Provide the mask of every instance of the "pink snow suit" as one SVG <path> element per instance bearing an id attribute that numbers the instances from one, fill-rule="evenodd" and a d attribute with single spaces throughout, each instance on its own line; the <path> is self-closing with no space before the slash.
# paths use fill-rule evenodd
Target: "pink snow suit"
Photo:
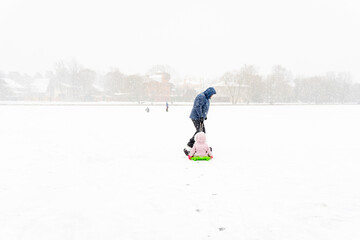
<path id="1" fill-rule="evenodd" d="M 207 156 L 212 156 L 212 153 L 207 143 L 206 142 L 206 136 L 204 132 L 200 132 L 196 134 L 195 139 L 195 143 L 189 154 L 189 156 L 193 157 L 194 156 L 204 157 Z"/>

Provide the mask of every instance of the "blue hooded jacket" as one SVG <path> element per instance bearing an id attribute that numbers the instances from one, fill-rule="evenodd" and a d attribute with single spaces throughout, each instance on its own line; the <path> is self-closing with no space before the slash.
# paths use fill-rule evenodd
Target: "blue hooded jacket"
<path id="1" fill-rule="evenodd" d="M 197 96 L 194 101 L 194 103 L 190 116 L 191 119 L 196 120 L 200 120 L 200 118 L 204 118 L 204 120 L 207 116 L 210 104 L 209 98 L 213 95 L 217 93 L 213 87 L 210 87 L 207 89 L 203 92 L 197 95 Z"/>

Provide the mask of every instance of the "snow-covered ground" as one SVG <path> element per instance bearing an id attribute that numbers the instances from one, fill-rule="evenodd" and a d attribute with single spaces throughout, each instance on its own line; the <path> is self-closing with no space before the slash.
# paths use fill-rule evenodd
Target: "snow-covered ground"
<path id="1" fill-rule="evenodd" d="M 252 240 L 358 240 L 360 236 L 360 151 L 359 146 L 360 126 L 360 112 L 357 106 L 212 106 L 206 123 L 208 142 L 213 148 L 214 159 L 208 162 L 189 161 L 181 151 L 195 130 L 188 116 L 192 106 L 170 107 L 170 111 L 165 113 L 165 106 L 150 107 L 150 113 L 145 113 L 145 106 L 0 106 L 0 240 L 111 240 L 126 239 L 183 240 L 187 239 Z"/>

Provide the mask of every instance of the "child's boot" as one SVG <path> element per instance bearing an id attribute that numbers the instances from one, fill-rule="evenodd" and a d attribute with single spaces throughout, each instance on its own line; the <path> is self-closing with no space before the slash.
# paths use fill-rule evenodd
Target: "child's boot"
<path id="1" fill-rule="evenodd" d="M 189 154 L 189 152 L 185 147 L 184 150 L 183 150 L 186 156 L 190 155 Z"/>

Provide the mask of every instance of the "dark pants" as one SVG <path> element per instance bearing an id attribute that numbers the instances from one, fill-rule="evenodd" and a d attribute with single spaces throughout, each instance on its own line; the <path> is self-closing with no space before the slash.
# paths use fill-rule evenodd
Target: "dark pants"
<path id="1" fill-rule="evenodd" d="M 189 141 L 187 145 L 192 148 L 195 142 L 195 136 L 197 133 L 202 131 L 202 132 L 206 133 L 205 126 L 204 127 L 204 122 L 199 120 L 194 120 L 192 119 L 194 125 L 196 129 L 196 131 L 192 138 Z"/>

